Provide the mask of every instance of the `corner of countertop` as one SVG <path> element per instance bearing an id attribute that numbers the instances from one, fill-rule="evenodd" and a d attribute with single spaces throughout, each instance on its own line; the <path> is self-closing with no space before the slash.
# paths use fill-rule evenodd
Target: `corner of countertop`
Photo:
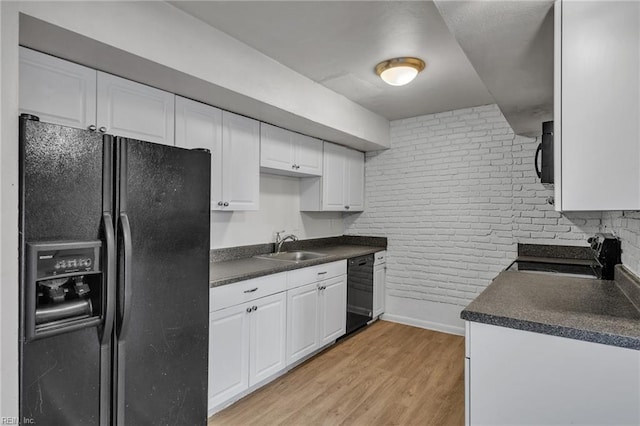
<path id="1" fill-rule="evenodd" d="M 615 273 L 614 280 L 619 289 L 620 289 L 631 302 L 638 311 L 640 311 L 640 278 L 622 264 L 620 264 L 615 266 Z"/>

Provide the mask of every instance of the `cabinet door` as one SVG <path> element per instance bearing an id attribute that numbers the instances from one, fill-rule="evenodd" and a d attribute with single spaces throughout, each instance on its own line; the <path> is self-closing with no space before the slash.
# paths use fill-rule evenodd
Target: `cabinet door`
<path id="1" fill-rule="evenodd" d="M 264 123 L 260 123 L 260 146 L 260 166 L 265 168 L 290 172 L 295 172 L 294 148 L 292 139 L 293 133 L 287 130 Z"/>
<path id="2" fill-rule="evenodd" d="M 244 304 L 214 312 L 210 314 L 209 339 L 209 366 L 208 405 L 210 409 L 217 406 L 248 388 L 249 366 L 249 332 L 250 328 L 249 315 Z"/>
<path id="3" fill-rule="evenodd" d="M 168 145 L 174 145 L 174 94 L 98 71 L 97 84 L 97 125 L 99 129 L 104 128 L 107 133 L 115 135 Z"/>
<path id="4" fill-rule="evenodd" d="M 219 204 L 222 200 L 222 111 L 214 107 L 177 96 L 176 103 L 175 141 L 177 146 L 190 149 L 197 148 L 204 148 L 211 150 L 211 210 L 217 210 L 222 208 Z"/>
<path id="5" fill-rule="evenodd" d="M 286 291 L 277 294 L 259 299 L 253 302 L 254 309 L 251 315 L 249 378 L 249 386 L 253 386 L 263 380 L 282 370 L 286 367 Z"/>
<path id="6" fill-rule="evenodd" d="M 304 135 L 298 134 L 294 134 L 293 139 L 294 139 L 295 157 L 294 163 L 299 167 L 296 168 L 297 172 L 308 176 L 322 176 L 323 160 L 323 141 Z"/>
<path id="7" fill-rule="evenodd" d="M 373 287 L 373 316 L 375 317 L 381 315 L 384 311 L 385 286 L 386 278 L 386 264 L 379 264 L 374 266 Z"/>
<path id="8" fill-rule="evenodd" d="M 86 67 L 22 47 L 19 48 L 19 104 L 20 112 L 38 116 L 41 121 L 77 128 L 84 129 L 96 124 L 96 71 Z"/>
<path id="9" fill-rule="evenodd" d="M 640 4 L 636 2 L 622 2 L 562 1 L 560 18 L 557 14 L 556 19 L 562 21 L 555 39 L 561 38 L 561 62 L 556 64 L 556 80 L 560 79 L 561 93 L 560 108 L 556 108 L 554 143 L 560 144 L 561 152 L 555 161 L 560 163 L 560 181 L 556 181 L 556 208 L 563 211 L 582 210 L 636 210 L 640 208 L 640 84 Z M 556 100 L 560 96 L 556 87 Z"/>
<path id="10" fill-rule="evenodd" d="M 346 274 L 335 278 L 320 282 L 320 301 L 319 305 L 320 317 L 319 322 L 320 346 L 330 343 L 346 333 L 346 301 L 347 297 Z"/>
<path id="11" fill-rule="evenodd" d="M 470 424 L 487 425 L 505 425 L 526 424 L 548 425 L 553 424 L 640 425 L 640 351 L 473 322 L 467 337 L 470 342 L 469 357 L 469 382 Z"/>
<path id="12" fill-rule="evenodd" d="M 346 184 L 347 186 L 347 211 L 364 211 L 364 153 L 346 148 L 347 174 Z"/>
<path id="13" fill-rule="evenodd" d="M 322 184 L 322 209 L 326 211 L 345 211 L 346 202 L 346 186 L 345 182 L 346 176 L 346 153 L 347 149 L 335 144 L 324 142 L 324 158 Z"/>
<path id="14" fill-rule="evenodd" d="M 260 137 L 259 122 L 242 116 L 224 111 L 223 116 L 223 176 L 222 181 L 224 210 L 259 210 L 259 183 Z"/>
<path id="15" fill-rule="evenodd" d="M 296 361 L 311 353 L 318 348 L 318 294 L 319 290 L 316 283 L 311 284 L 287 291 L 287 365 Z"/>

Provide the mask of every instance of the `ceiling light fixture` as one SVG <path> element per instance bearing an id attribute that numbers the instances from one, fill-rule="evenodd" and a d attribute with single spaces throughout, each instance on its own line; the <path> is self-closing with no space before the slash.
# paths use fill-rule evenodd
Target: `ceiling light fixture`
<path id="1" fill-rule="evenodd" d="M 383 61 L 376 66 L 375 69 L 376 74 L 384 81 L 388 84 L 394 86 L 401 86 L 410 83 L 426 66 L 424 61 L 418 58 L 412 57 L 400 57 Z"/>

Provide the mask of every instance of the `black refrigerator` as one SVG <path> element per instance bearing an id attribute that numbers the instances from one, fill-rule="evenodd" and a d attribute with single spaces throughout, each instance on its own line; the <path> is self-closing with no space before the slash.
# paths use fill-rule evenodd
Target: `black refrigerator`
<path id="1" fill-rule="evenodd" d="M 208 298 L 210 215 L 210 152 L 184 149 L 39 122 L 35 116 L 20 117 L 20 234 L 21 254 L 20 413 L 23 423 L 46 425 L 206 425 L 207 415 Z"/>

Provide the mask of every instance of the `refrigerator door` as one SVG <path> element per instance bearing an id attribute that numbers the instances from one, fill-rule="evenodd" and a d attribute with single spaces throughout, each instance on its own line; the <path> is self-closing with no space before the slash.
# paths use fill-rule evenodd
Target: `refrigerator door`
<path id="1" fill-rule="evenodd" d="M 108 396 L 110 382 L 100 382 L 102 362 L 103 374 L 107 375 L 110 361 L 109 337 L 101 348 L 104 324 L 94 324 L 103 319 L 106 309 L 94 303 L 94 309 L 99 309 L 100 315 L 90 323 L 78 324 L 65 328 L 65 320 L 57 322 L 55 333 L 43 334 L 33 340 L 26 338 L 25 315 L 34 310 L 37 302 L 26 300 L 26 294 L 40 298 L 41 287 L 37 291 L 27 286 L 40 286 L 40 281 L 27 281 L 25 268 L 28 244 L 67 241 L 84 243 L 93 241 L 106 255 L 108 245 L 105 236 L 103 191 L 109 191 L 112 170 L 103 167 L 103 162 L 109 163 L 111 154 L 109 143 L 103 144 L 103 136 L 97 133 L 43 123 L 22 118 L 20 122 L 21 268 L 20 417 L 25 422 L 37 424 L 74 424 L 91 425 L 100 423 L 101 396 Z M 106 290 L 106 281 L 98 275 L 93 275 L 94 285 L 90 293 Z M 102 419 L 108 418 L 109 403 L 107 398 Z M 70 303 L 88 299 L 75 298 Z M 104 257 L 101 268 L 108 263 Z"/>
<path id="2" fill-rule="evenodd" d="M 207 420 L 208 296 L 210 205 L 210 156 L 208 152 L 189 150 L 123 138 L 116 141 L 119 165 L 117 237 L 119 264 L 118 303 L 116 323 L 117 345 L 117 388 L 115 404 L 118 425 L 169 424 L 205 425 Z"/>

